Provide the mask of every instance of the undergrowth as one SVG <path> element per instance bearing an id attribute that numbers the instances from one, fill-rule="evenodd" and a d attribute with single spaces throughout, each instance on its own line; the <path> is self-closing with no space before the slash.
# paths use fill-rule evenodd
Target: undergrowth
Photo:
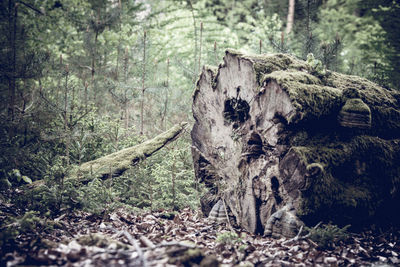
<path id="1" fill-rule="evenodd" d="M 316 243 L 322 248 L 327 249 L 332 248 L 334 245 L 344 241 L 349 238 L 349 234 L 347 231 L 350 226 L 351 225 L 347 225 L 341 228 L 339 226 L 328 223 L 329 224 L 324 224 L 314 228 L 305 227 L 305 229 L 309 234 L 309 238 Z"/>

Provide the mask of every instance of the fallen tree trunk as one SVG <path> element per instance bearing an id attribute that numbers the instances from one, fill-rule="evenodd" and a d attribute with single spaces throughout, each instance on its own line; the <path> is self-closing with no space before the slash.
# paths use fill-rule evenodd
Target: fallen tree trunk
<path id="1" fill-rule="evenodd" d="M 118 177 L 131 167 L 140 161 L 150 156 L 162 148 L 169 143 L 175 140 L 185 128 L 187 125 L 186 121 L 174 126 L 170 129 L 160 134 L 153 138 L 135 146 L 127 148 L 91 161 L 87 162 L 75 167 L 69 174 L 67 179 L 78 179 L 82 182 L 86 182 L 95 178 L 106 179 L 112 177 Z M 28 187 L 36 187 L 43 184 L 42 179 L 33 183 Z"/>
<path id="2" fill-rule="evenodd" d="M 157 136 L 138 145 L 124 149 L 89 162 L 81 164 L 78 168 L 70 177 L 77 177 L 84 180 L 86 176 L 92 179 L 96 177 L 103 179 L 111 177 L 117 177 L 121 175 L 132 166 L 138 163 L 139 161 L 148 157 L 169 143 L 175 140 L 188 124 L 184 122 L 174 126 L 166 132 L 162 133 Z"/>
<path id="3" fill-rule="evenodd" d="M 302 223 L 314 224 L 322 220 L 344 225 L 361 226 L 366 223 L 381 223 L 400 222 L 398 211 L 400 200 L 400 93 L 382 88 L 363 78 L 327 71 L 326 73 L 313 68 L 310 64 L 285 54 L 253 56 L 244 55 L 236 51 L 228 50 L 220 67 L 204 67 L 193 97 L 193 114 L 196 121 L 192 130 L 193 156 L 196 177 L 210 189 L 201 199 L 203 212 L 207 215 L 221 197 L 238 224 L 253 233 L 293 236 Z"/>

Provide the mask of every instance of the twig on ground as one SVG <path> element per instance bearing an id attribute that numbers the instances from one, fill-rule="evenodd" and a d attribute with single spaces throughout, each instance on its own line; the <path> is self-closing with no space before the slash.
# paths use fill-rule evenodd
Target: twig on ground
<path id="1" fill-rule="evenodd" d="M 154 243 L 145 236 L 141 236 L 139 239 L 139 240 L 143 246 L 147 247 L 151 249 L 154 249 L 155 247 Z"/>
<path id="2" fill-rule="evenodd" d="M 138 255 L 139 259 L 142 264 L 142 266 L 147 267 L 147 263 L 142 250 L 135 239 L 134 239 L 130 233 L 125 230 L 123 232 L 125 236 L 128 240 L 130 244 L 134 246 L 134 247 L 138 253 Z"/>
<path id="3" fill-rule="evenodd" d="M 290 239 L 283 242 L 282 245 L 290 245 L 295 242 L 301 239 L 308 239 L 308 241 L 314 245 L 315 246 L 319 246 L 316 243 L 309 239 L 309 238 L 311 234 L 312 233 L 309 233 L 303 236 L 301 236 L 301 234 L 303 230 L 303 225 L 302 225 L 299 230 L 299 231 L 295 237 Z M 321 224 L 323 222 L 320 222 L 311 229 L 315 229 L 318 228 Z"/>
<path id="4" fill-rule="evenodd" d="M 299 230 L 299 231 L 295 237 L 290 239 L 283 242 L 282 245 L 289 245 L 299 240 L 301 236 L 300 236 L 302 232 L 303 228 L 303 226 L 302 224 Z"/>
<path id="5" fill-rule="evenodd" d="M 174 241 L 170 242 L 163 242 L 155 246 L 156 248 L 170 246 L 180 246 L 190 248 L 196 248 L 196 245 L 186 243 L 182 242 L 179 242 Z"/>

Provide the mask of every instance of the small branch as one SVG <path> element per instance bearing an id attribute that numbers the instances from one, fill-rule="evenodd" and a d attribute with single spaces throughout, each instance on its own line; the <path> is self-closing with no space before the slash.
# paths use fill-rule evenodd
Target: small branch
<path id="1" fill-rule="evenodd" d="M 316 246 L 319 246 L 316 243 L 309 239 L 308 238 L 312 234 L 310 233 L 309 233 L 303 236 L 301 236 L 301 234 L 303 230 L 303 225 L 302 225 L 299 230 L 298 234 L 293 238 L 283 242 L 282 245 L 289 245 L 301 239 L 308 239 L 308 240 L 311 243 Z M 318 228 L 321 224 L 323 222 L 320 222 L 311 229 L 315 229 Z"/>
<path id="2" fill-rule="evenodd" d="M 299 240 L 301 236 L 300 236 L 302 232 L 303 228 L 303 225 L 302 225 L 299 230 L 298 234 L 293 238 L 283 242 L 282 245 L 289 245 Z M 306 236 L 302 237 L 305 238 L 305 237 Z"/>
<path id="3" fill-rule="evenodd" d="M 315 229 L 319 227 L 322 223 L 322 222 L 321 220 L 318 224 L 313 227 L 313 229 Z"/>
<path id="4" fill-rule="evenodd" d="M 147 262 L 145 258 L 142 250 L 135 239 L 134 239 L 130 233 L 124 230 L 123 233 L 128 240 L 131 245 L 134 246 L 134 247 L 138 253 L 138 255 L 139 259 L 142 264 L 142 266 L 146 267 L 147 266 Z"/>
<path id="5" fill-rule="evenodd" d="M 139 239 L 139 240 L 143 246 L 144 246 L 148 248 L 153 249 L 156 247 L 152 241 L 150 240 L 145 236 L 141 236 Z"/>
<path id="6" fill-rule="evenodd" d="M 20 3 L 32 10 L 40 14 L 41 15 L 45 15 L 42 11 L 36 8 L 29 4 L 22 1 L 17 1 Z"/>

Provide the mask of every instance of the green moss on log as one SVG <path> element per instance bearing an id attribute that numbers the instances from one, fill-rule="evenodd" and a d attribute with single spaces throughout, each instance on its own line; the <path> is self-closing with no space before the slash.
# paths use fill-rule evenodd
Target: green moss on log
<path id="1" fill-rule="evenodd" d="M 280 86 L 286 91 L 290 98 L 293 106 L 297 112 L 297 116 L 292 116 L 288 123 L 295 124 L 304 121 L 311 121 L 323 118 L 330 118 L 329 124 L 338 123 L 336 119 L 340 110 L 349 98 L 360 98 L 371 110 L 371 119 L 372 123 L 370 128 L 368 134 L 384 137 L 400 137 L 400 93 L 383 88 L 372 82 L 364 78 L 327 71 L 325 75 L 314 75 L 312 67 L 306 62 L 289 55 L 281 54 L 246 55 L 236 50 L 228 49 L 225 56 L 232 56 L 252 62 L 259 86 L 265 86 L 272 82 L 276 82 Z M 218 75 L 214 73 L 214 77 Z"/>
<path id="2" fill-rule="evenodd" d="M 94 176 L 104 178 L 111 176 L 118 176 L 140 160 L 152 155 L 152 154 L 160 149 L 168 143 L 176 138 L 188 124 L 184 122 L 176 125 L 167 131 L 141 144 L 128 148 L 119 151 L 89 162 L 82 164 L 76 171 L 69 176 L 74 177 L 92 177 Z"/>
<path id="3" fill-rule="evenodd" d="M 353 137 L 346 141 L 332 141 L 324 143 L 316 138 L 311 138 L 302 146 L 293 146 L 290 151 L 297 154 L 309 171 L 317 166 L 321 166 L 322 171 L 317 176 L 310 176 L 310 186 L 303 193 L 303 202 L 298 214 L 305 219 L 312 218 L 314 214 L 318 214 L 318 219 L 328 218 L 333 219 L 337 222 L 344 222 L 350 219 L 354 222 L 361 222 L 380 212 L 385 200 L 382 196 L 390 196 L 395 197 L 398 193 L 400 182 L 400 169 L 398 165 L 400 161 L 400 140 L 386 140 L 376 137 L 363 135 Z M 335 210 L 341 210 L 340 214 L 335 215 Z"/>
<path id="4" fill-rule="evenodd" d="M 342 111 L 348 112 L 352 112 L 362 114 L 369 114 L 369 116 L 371 112 L 369 107 L 360 99 L 358 98 L 354 98 L 356 99 L 349 99 L 344 106 L 343 105 Z"/>
<path id="5" fill-rule="evenodd" d="M 345 104 L 342 108 L 339 113 L 338 119 L 341 126 L 349 128 L 363 129 L 367 129 L 371 127 L 371 111 L 369 107 L 359 98 L 352 99 L 348 99 Z"/>
<path id="6" fill-rule="evenodd" d="M 71 167 L 69 174 L 67 179 L 77 179 L 81 182 L 87 182 L 96 177 L 103 179 L 111 177 L 109 176 L 115 177 L 121 175 L 132 166 L 141 160 L 152 155 L 154 153 L 159 150 L 170 142 L 175 140 L 185 128 L 188 122 L 183 122 L 174 126 L 170 129 L 160 134 L 152 139 L 146 141 L 141 144 L 121 150 L 117 152 L 110 154 L 92 161 L 86 162 L 79 166 L 75 165 Z M 44 180 L 39 180 L 27 185 L 27 188 L 38 188 L 45 184 Z"/>

